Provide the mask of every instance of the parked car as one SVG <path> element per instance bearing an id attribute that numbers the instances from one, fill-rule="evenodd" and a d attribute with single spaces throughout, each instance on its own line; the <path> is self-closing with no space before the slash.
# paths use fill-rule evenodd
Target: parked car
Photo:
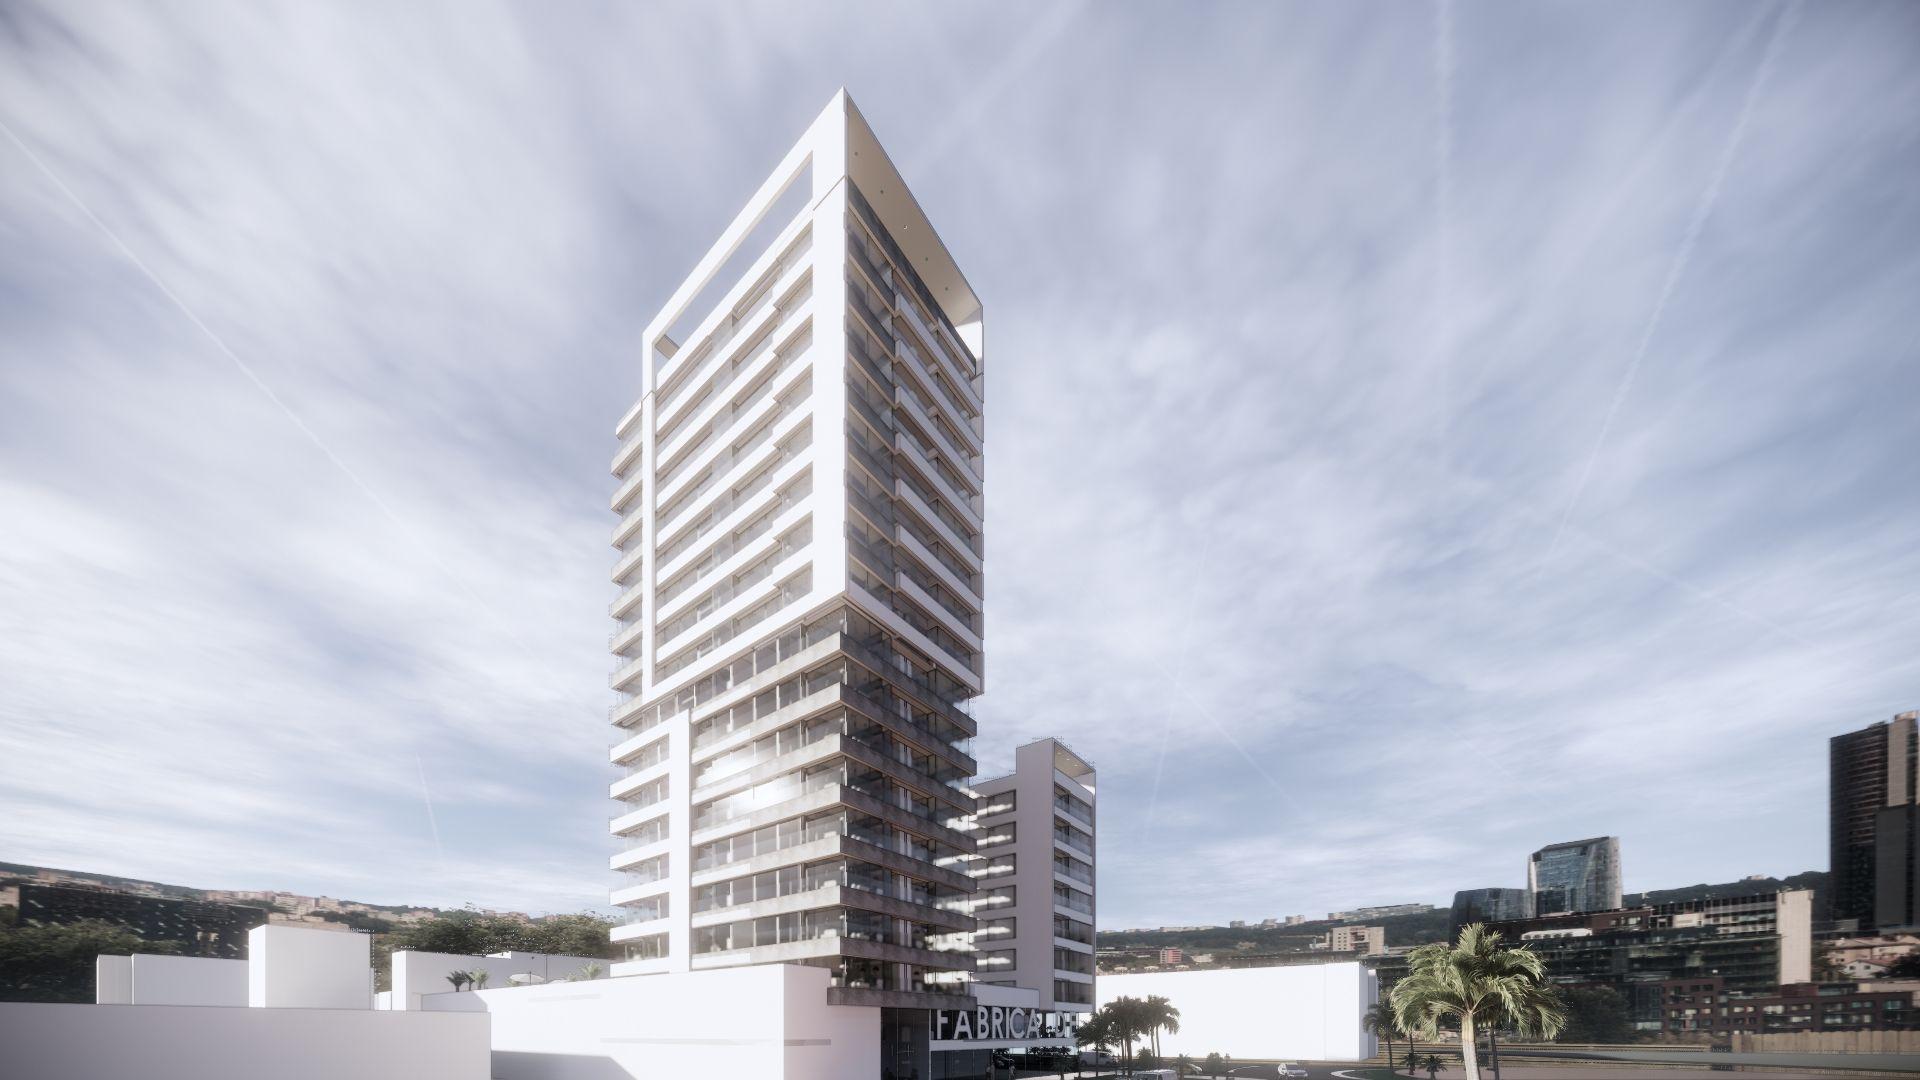
<path id="1" fill-rule="evenodd" d="M 1238 1066 L 1232 1069 L 1227 1075 L 1231 1077 L 1242 1077 L 1254 1080 L 1295 1080 L 1309 1076 L 1308 1071 L 1299 1065 L 1290 1063 L 1267 1064 Z"/>

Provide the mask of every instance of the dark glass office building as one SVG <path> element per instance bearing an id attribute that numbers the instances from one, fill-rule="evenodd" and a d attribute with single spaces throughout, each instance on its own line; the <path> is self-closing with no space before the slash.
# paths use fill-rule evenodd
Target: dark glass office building
<path id="1" fill-rule="evenodd" d="M 1920 925 L 1915 896 L 1920 895 L 1920 817 L 1920 778 L 1915 775 L 1920 742 L 1915 733 L 1920 713 L 1909 712 L 1830 739 L 1830 869 L 1832 886 L 1827 917 L 1836 920 L 1856 920 L 1861 931 Z"/>

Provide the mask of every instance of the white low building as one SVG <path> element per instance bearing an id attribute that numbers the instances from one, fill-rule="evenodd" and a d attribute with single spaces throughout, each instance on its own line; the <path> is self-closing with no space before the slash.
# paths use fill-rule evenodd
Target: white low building
<path id="1" fill-rule="evenodd" d="M 1180 1032 L 1161 1035 L 1161 1054 L 1169 1057 L 1184 1053 L 1198 1060 L 1215 1051 L 1239 1059 L 1275 1059 L 1301 1061 L 1360 1061 L 1375 1054 L 1374 1039 L 1361 1027 L 1365 1012 L 1378 998 L 1377 975 L 1356 962 L 1104 975 L 1097 985 L 1101 1006 L 1121 997 L 1165 996 L 1180 1013 Z"/>
<path id="2" fill-rule="evenodd" d="M 96 1004 L 0 1002 L 0 1039 L 7 1076 L 58 1078 L 140 1077 L 144 1080 L 338 1080 L 485 1080 L 492 1075 L 488 1017 L 476 1014 L 374 1011 L 368 937 L 364 935 L 266 925 L 250 931 L 246 961 L 147 955 L 98 957 Z"/>

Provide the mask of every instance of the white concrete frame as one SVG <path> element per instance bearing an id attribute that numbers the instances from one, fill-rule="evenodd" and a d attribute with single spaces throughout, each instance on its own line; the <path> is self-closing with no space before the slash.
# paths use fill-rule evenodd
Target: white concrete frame
<path id="1" fill-rule="evenodd" d="M 980 302 L 859 112 L 843 91 L 836 94 L 645 329 L 641 397 L 616 426 L 614 566 L 612 720 L 619 726 L 609 759 L 625 771 L 609 790 L 626 805 L 609 824 L 614 835 L 631 837 L 609 864 L 638 878 L 613 892 L 612 902 L 637 912 L 614 941 L 665 953 L 614 964 L 615 975 L 692 971 L 692 812 L 714 792 L 693 792 L 692 721 L 730 703 L 717 699 L 662 721 L 654 708 L 795 623 L 850 605 L 973 694 L 984 689 L 981 643 L 981 401 L 984 327 Z M 900 478 L 885 496 L 919 521 L 931 543 L 948 547 L 949 566 L 903 526 L 886 539 L 897 545 L 899 568 L 885 583 L 890 601 L 851 581 L 849 470 L 850 276 L 876 295 L 895 368 L 887 405 L 922 431 L 897 435 L 899 461 L 912 463 L 921 492 Z M 880 241 L 878 274 L 857 268 L 850 233 Z M 683 667 L 669 664 L 724 625 L 735 633 Z M 731 547 L 737 529 L 771 508 L 773 526 Z M 672 545 L 712 508 L 720 511 L 690 548 Z M 780 493 L 804 473 L 811 491 L 794 505 L 780 505 Z M 754 948 L 749 963 L 797 958 L 793 950 Z M 734 587 L 732 577 L 768 561 L 772 572 Z M 806 542 L 775 548 L 801 521 L 809 527 Z M 765 465 L 772 478 L 747 494 L 734 494 Z M 691 566 L 702 570 L 697 583 L 681 589 L 678 576 Z M 893 609 L 906 604 L 930 631 Z M 781 452 L 805 428 L 807 445 Z M 861 198 L 877 222 L 861 225 Z"/>

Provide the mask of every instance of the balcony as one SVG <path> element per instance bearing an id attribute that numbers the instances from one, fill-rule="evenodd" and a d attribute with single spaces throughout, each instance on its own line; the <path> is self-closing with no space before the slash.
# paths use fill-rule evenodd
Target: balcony
<path id="1" fill-rule="evenodd" d="M 656 740 L 666 736 L 655 726 L 635 733 L 613 744 L 609 750 L 609 762 L 616 765 L 625 764 L 626 760 L 639 750 L 651 744 Z"/>
<path id="2" fill-rule="evenodd" d="M 711 464 L 705 479 L 697 483 L 689 483 L 678 495 L 662 504 L 672 508 L 660 515 L 659 529 L 664 535 L 674 523 L 686 518 L 702 505 L 702 501 L 714 488 L 730 486 L 734 475 L 747 473 L 787 460 L 801 451 L 797 449 L 782 451 L 778 446 L 810 420 L 810 393 L 769 409 L 769 424 L 737 449 L 720 453 Z"/>
<path id="3" fill-rule="evenodd" d="M 699 385 L 694 377 L 706 358 L 726 350 L 745 329 L 749 339 L 768 324 L 783 319 L 789 294 L 801 286 L 801 279 L 811 274 L 810 245 L 785 250 L 766 270 L 749 280 L 757 282 L 772 276 L 772 283 L 751 300 L 747 310 L 736 315 L 728 306 L 717 306 L 689 336 L 689 341 L 660 369 L 657 385 L 661 388 L 657 407 L 661 414 L 671 416 L 687 392 Z M 670 431 L 674 424 L 667 424 L 661 429 Z M 706 321 L 711 319 L 711 330 L 706 327 Z"/>
<path id="4" fill-rule="evenodd" d="M 638 605 L 645 594 L 646 582 L 642 580 L 624 589 L 609 606 L 608 612 L 611 617 L 618 619 L 623 618 Z"/>
<path id="5" fill-rule="evenodd" d="M 970 486 L 967 501 L 968 509 L 974 509 L 972 501 L 983 484 L 975 463 L 976 454 L 964 450 L 955 444 L 947 433 L 947 428 L 938 421 L 935 408 L 904 384 L 896 387 L 896 399 L 921 428 L 926 431 L 933 442 L 932 450 L 936 450 L 963 478 Z M 927 454 L 930 460 L 935 455 Z"/>
<path id="6" fill-rule="evenodd" d="M 961 537 L 957 531 L 941 517 L 927 501 L 905 481 L 897 481 L 894 494 L 897 499 L 913 509 L 930 530 L 951 549 L 957 552 L 973 573 L 978 573 L 982 568 L 982 560 L 969 541 Z"/>
<path id="7" fill-rule="evenodd" d="M 625 585 L 630 584 L 629 578 L 645 563 L 645 551 L 643 545 L 636 544 L 632 549 L 622 553 L 613 570 L 612 579 L 615 583 Z"/>
<path id="8" fill-rule="evenodd" d="M 661 479 L 662 488 L 669 486 L 678 475 L 692 463 L 710 442 L 723 438 L 741 416 L 748 415 L 761 400 L 792 385 L 795 379 L 781 377 L 797 366 L 797 358 L 804 350 L 770 348 L 740 368 L 735 381 L 751 384 L 765 373 L 769 376 L 743 398 L 732 402 L 724 395 L 715 395 L 719 399 L 697 410 L 692 423 L 678 433 L 659 453 L 659 460 L 670 463 Z"/>
<path id="9" fill-rule="evenodd" d="M 777 386 L 771 383 L 762 387 L 751 402 L 728 418 L 727 431 L 736 426 L 745 431 L 757 433 L 718 448 L 703 447 L 682 457 L 669 467 L 661 480 L 657 502 L 663 509 L 662 522 L 677 518 L 695 500 L 730 470 L 735 461 L 747 457 L 770 437 L 777 420 L 791 413 L 810 397 L 810 369 L 800 365 L 792 375 Z M 693 468 L 700 461 L 708 462 L 705 469 Z"/>
<path id="10" fill-rule="evenodd" d="M 609 678 L 610 687 L 617 690 L 622 689 L 639 677 L 643 672 L 646 665 L 645 657 L 636 658 L 616 666 Z"/>
<path id="11" fill-rule="evenodd" d="M 983 405 L 964 366 L 953 358 L 952 354 L 955 343 L 944 335 L 936 334 L 922 317 L 916 305 L 902 294 L 896 294 L 896 309 L 904 313 L 906 323 L 912 326 L 929 351 L 939 358 L 939 362 L 948 369 L 947 374 L 955 386 L 959 387 L 961 396 L 968 407 L 965 412 L 977 415 L 983 411 Z"/>
<path id="12" fill-rule="evenodd" d="M 609 797 L 616 800 L 622 800 L 658 781 L 664 774 L 663 767 L 670 764 L 664 757 L 643 767 L 638 768 L 611 784 L 609 788 Z M 661 800 L 657 798 L 645 804 L 649 807 L 657 805 Z M 655 733 L 656 740 L 670 737 L 663 733 Z"/>
<path id="13" fill-rule="evenodd" d="M 664 914 L 656 918 L 643 921 L 633 921 L 614 926 L 610 929 L 609 938 L 611 942 L 618 943 L 661 932 L 666 927 L 662 926 L 670 916 Z"/>
<path id="14" fill-rule="evenodd" d="M 611 465 L 611 473 L 616 476 L 624 476 L 628 470 L 640 457 L 645 443 L 644 428 L 637 427 L 621 439 Z"/>
<path id="15" fill-rule="evenodd" d="M 962 527 L 977 535 L 984 529 L 983 517 L 976 508 L 977 497 L 963 492 L 950 481 L 934 463 L 939 457 L 939 452 L 930 449 L 904 425 L 896 433 L 895 444 L 930 493 L 954 514 Z"/>
<path id="16" fill-rule="evenodd" d="M 658 580 L 670 583 L 707 550 L 701 545 L 711 534 L 732 532 L 762 508 L 753 501 L 770 488 L 782 492 L 810 466 L 809 445 L 780 452 L 772 467 L 761 473 L 751 482 L 716 500 L 705 513 L 705 524 L 684 530 L 661 550 Z M 780 513 L 804 500 L 811 490 L 809 478 L 807 492 L 796 492 L 780 499 L 775 512 Z"/>
<path id="17" fill-rule="evenodd" d="M 611 539 L 612 546 L 619 548 L 624 546 L 628 539 L 637 533 L 646 519 L 646 505 L 636 505 L 628 510 L 617 523 Z"/>
<path id="18" fill-rule="evenodd" d="M 644 636 L 644 624 L 638 621 L 624 624 L 609 637 L 608 645 L 610 652 L 625 655 L 628 647 L 640 641 Z"/>
<path id="19" fill-rule="evenodd" d="M 952 605 L 934 596 L 910 574 L 902 572 L 898 576 L 898 588 L 914 602 L 941 622 L 943 628 L 976 651 L 983 649 L 982 637 L 974 628 L 972 613 L 956 611 Z"/>
<path id="20" fill-rule="evenodd" d="M 948 386 L 950 379 L 944 376 L 936 377 L 934 366 L 920 350 L 902 337 L 895 337 L 894 350 L 903 358 L 915 381 L 931 389 L 931 395 L 948 416 L 962 432 L 972 456 L 977 456 L 984 452 L 983 425 L 978 413 L 967 410 Z"/>
<path id="21" fill-rule="evenodd" d="M 659 643 L 658 656 L 677 657 L 687 648 L 698 642 L 717 625 L 722 625 L 763 601 L 778 598 L 777 608 L 782 608 L 801 598 L 808 590 L 787 583 L 788 579 L 811 564 L 811 544 L 790 545 L 791 550 L 752 582 L 738 587 L 727 599 L 667 640 Z M 767 582 L 778 583 L 771 587 L 755 588 Z"/>
<path id="22" fill-rule="evenodd" d="M 972 575 L 962 575 L 961 569 L 951 564 L 957 561 L 941 557 L 909 531 L 902 529 L 897 532 L 896 543 L 914 558 L 930 573 L 965 603 L 976 608 L 982 605 L 980 590 L 972 579 Z"/>
<path id="23" fill-rule="evenodd" d="M 615 815 L 609 819 L 609 834 L 617 836 L 658 816 L 665 811 L 662 800 Z"/>
<path id="24" fill-rule="evenodd" d="M 666 878 L 638 885 L 630 886 L 613 891 L 610 896 L 610 904 L 616 906 L 657 895 L 666 891 Z"/>
<path id="25" fill-rule="evenodd" d="M 621 511 L 640 493 L 646 478 L 646 470 L 636 470 L 619 485 L 610 502 L 610 509 L 617 513 Z"/>

